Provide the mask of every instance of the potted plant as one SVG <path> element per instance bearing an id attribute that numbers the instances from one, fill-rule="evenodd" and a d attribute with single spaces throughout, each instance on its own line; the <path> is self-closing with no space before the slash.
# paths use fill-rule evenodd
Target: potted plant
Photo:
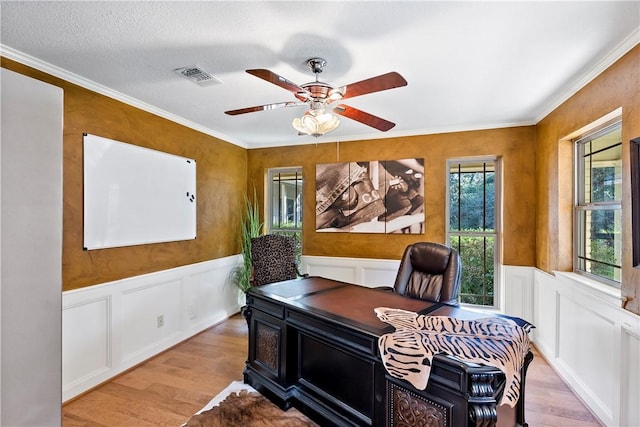
<path id="1" fill-rule="evenodd" d="M 244 198 L 244 210 L 241 217 L 240 232 L 240 239 L 241 253 L 244 261 L 233 270 L 234 282 L 238 288 L 242 291 L 243 295 L 251 286 L 252 265 L 251 258 L 251 239 L 260 236 L 262 233 L 263 224 L 260 220 L 259 211 L 259 207 L 256 193 L 254 189 L 253 200 L 249 199 L 245 193 Z"/>

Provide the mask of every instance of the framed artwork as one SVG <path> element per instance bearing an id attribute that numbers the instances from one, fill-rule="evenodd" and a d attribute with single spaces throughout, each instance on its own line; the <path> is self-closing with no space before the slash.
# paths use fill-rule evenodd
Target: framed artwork
<path id="1" fill-rule="evenodd" d="M 640 268 L 640 137 L 630 140 L 631 157 L 630 161 L 631 169 L 631 188 L 632 216 L 632 260 L 634 268 Z"/>
<path id="2" fill-rule="evenodd" d="M 316 231 L 323 232 L 397 233 L 412 234 L 423 234 L 425 217 L 424 212 L 424 159 L 420 158 L 395 160 L 316 164 Z"/>

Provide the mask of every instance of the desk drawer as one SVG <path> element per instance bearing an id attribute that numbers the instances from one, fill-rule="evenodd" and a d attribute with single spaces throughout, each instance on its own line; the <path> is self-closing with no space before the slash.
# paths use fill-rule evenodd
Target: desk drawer
<path id="1" fill-rule="evenodd" d="M 259 310 L 275 318 L 280 319 L 284 319 L 284 308 L 282 304 L 275 303 L 270 300 L 265 299 L 251 295 L 247 295 L 247 305 L 251 307 L 252 309 Z"/>
<path id="2" fill-rule="evenodd" d="M 294 310 L 287 310 L 285 314 L 286 318 L 286 323 L 301 331 L 318 336 L 333 343 L 333 345 L 343 347 L 348 350 L 357 352 L 368 358 L 378 358 L 378 338 L 343 325 L 316 317 L 310 316 L 302 312 L 298 312 Z"/>

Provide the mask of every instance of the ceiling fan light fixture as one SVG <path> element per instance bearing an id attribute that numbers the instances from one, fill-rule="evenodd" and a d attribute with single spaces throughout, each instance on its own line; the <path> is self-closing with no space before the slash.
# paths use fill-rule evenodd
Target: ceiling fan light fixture
<path id="1" fill-rule="evenodd" d="M 308 111 L 300 118 L 295 118 L 292 123 L 294 128 L 300 133 L 317 137 L 321 136 L 336 129 L 340 123 L 339 119 L 331 113 L 326 113 L 324 109 L 313 109 Z"/>
<path id="2" fill-rule="evenodd" d="M 339 87 L 341 88 L 334 88 L 329 91 L 327 99 L 329 103 L 330 102 L 331 102 L 342 99 L 344 95 L 344 91 L 345 91 L 344 87 Z"/>

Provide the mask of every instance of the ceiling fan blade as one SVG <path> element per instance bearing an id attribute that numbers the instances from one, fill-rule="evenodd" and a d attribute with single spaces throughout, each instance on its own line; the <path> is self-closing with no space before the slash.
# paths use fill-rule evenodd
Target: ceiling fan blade
<path id="1" fill-rule="evenodd" d="M 372 127 L 381 131 L 387 131 L 394 127 L 396 124 L 386 120 L 366 112 L 357 109 L 343 104 L 338 104 L 333 110 L 335 113 L 362 123 Z"/>
<path id="2" fill-rule="evenodd" d="M 309 97 L 309 92 L 295 83 L 269 70 L 265 69 L 250 69 L 245 71 L 246 72 L 264 80 L 271 83 L 281 87 L 291 92 L 299 99 L 303 101 L 307 100 Z"/>
<path id="3" fill-rule="evenodd" d="M 297 102 L 282 102 L 280 103 L 276 103 L 257 106 L 244 108 L 233 110 L 225 111 L 225 114 L 232 115 L 236 115 L 254 112 L 260 111 L 271 110 L 277 109 L 285 107 L 291 107 L 303 105 L 307 105 L 305 103 Z"/>
<path id="4" fill-rule="evenodd" d="M 407 85 L 407 81 L 397 72 L 389 72 L 389 73 L 381 75 L 357 82 L 342 87 L 343 93 L 342 99 L 352 98 L 358 96 L 366 94 L 390 89 Z"/>

